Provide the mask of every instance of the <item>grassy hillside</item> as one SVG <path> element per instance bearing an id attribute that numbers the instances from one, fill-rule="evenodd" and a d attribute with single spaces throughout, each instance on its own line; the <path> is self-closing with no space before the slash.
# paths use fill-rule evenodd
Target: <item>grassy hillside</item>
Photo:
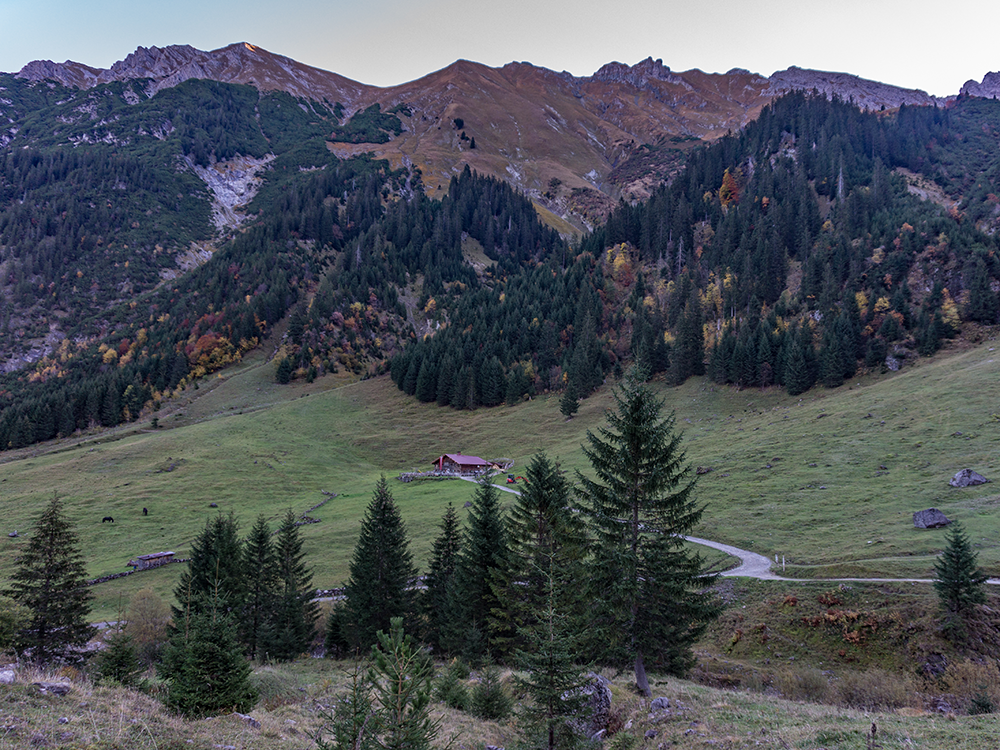
<path id="1" fill-rule="evenodd" d="M 108 748 L 305 748 L 316 747 L 309 734 L 321 728 L 321 714 L 346 687 L 346 673 L 351 665 L 323 660 L 303 660 L 290 665 L 257 668 L 252 679 L 261 690 L 262 700 L 250 714 L 261 724 L 256 728 L 234 715 L 189 722 L 167 713 L 155 697 L 121 689 L 93 686 L 76 675 L 71 691 L 64 697 L 41 695 L 31 681 L 54 677 L 22 671 L 17 682 L 4 690 L 6 734 L 0 741 L 0 748 L 58 743 L 62 746 Z M 654 748 L 660 745 L 689 748 L 825 748 L 843 750 L 862 748 L 921 748 L 925 750 L 975 750 L 994 746 L 1000 722 L 997 714 L 973 716 L 938 715 L 904 703 L 896 709 L 880 711 L 786 700 L 754 692 L 721 690 L 674 679 L 653 679 L 653 695 L 669 699 L 670 710 L 654 712 L 627 687 L 627 677 L 614 677 L 611 716 L 615 728 L 635 738 L 632 743 L 618 741 L 618 746 Z M 509 746 L 516 736 L 511 722 L 482 721 L 436 702 L 431 713 L 443 722 L 437 746 L 442 747 L 454 736 L 458 747 Z M 65 682 L 69 675 L 62 673 L 54 679 Z"/>
<path id="2" fill-rule="evenodd" d="M 272 365 L 259 353 L 235 370 L 208 381 L 158 412 L 159 430 L 144 423 L 6 455 L 0 470 L 0 508 L 6 533 L 18 529 L 19 538 L 0 537 L 0 574 L 8 571 L 44 502 L 57 491 L 77 526 L 91 576 L 123 571 L 130 556 L 169 549 L 183 556 L 212 513 L 233 511 L 246 531 L 260 512 L 275 520 L 289 507 L 301 514 L 335 492 L 337 497 L 311 514 L 322 522 L 301 527 L 318 587 L 343 583 L 363 512 L 378 476 L 429 465 L 440 453 L 459 451 L 489 457 L 512 457 L 519 472 L 534 453 L 543 449 L 569 470 L 588 469 L 580 448 L 587 430 L 599 426 L 610 399 L 608 385 L 581 403 L 579 415 L 567 423 L 559 413 L 558 397 L 540 398 L 511 407 L 459 412 L 406 398 L 386 377 L 353 383 L 330 375 L 309 385 L 277 386 Z M 695 378 L 679 388 L 660 387 L 668 409 L 674 409 L 690 465 L 711 469 L 699 482 L 699 495 L 708 507 L 697 535 L 785 558 L 788 574 L 802 577 L 855 576 L 928 577 L 945 532 L 912 528 L 912 511 L 934 506 L 964 522 L 988 572 L 1000 574 L 998 495 L 993 484 L 960 490 L 947 486 L 948 478 L 966 465 L 996 478 L 1000 425 L 992 395 L 1000 361 L 990 343 L 944 354 L 891 376 L 860 378 L 844 388 L 792 398 L 777 390 L 735 390 Z M 455 481 L 391 484 L 407 524 L 418 565 L 423 565 L 447 502 L 461 508 L 475 489 L 470 483 Z M 119 593 L 146 585 L 168 595 L 178 570 L 170 567 L 98 586 L 100 617 L 113 616 Z M 115 524 L 100 523 L 106 514 L 115 517 Z"/>

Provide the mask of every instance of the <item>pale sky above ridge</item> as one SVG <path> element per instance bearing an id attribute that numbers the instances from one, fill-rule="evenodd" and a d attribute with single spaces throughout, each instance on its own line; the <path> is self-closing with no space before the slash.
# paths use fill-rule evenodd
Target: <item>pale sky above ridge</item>
<path id="1" fill-rule="evenodd" d="M 590 75 L 608 61 L 632 64 L 651 56 L 677 71 L 699 68 L 710 73 L 742 67 L 766 76 L 790 66 L 847 73 L 941 96 L 956 94 L 965 81 L 1000 69 L 1000 3 L 962 0 L 946 3 L 917 0 L 720 0 L 709 2 L 662 0 L 367 0 L 174 0 L 168 3 L 139 3 L 123 0 L 0 0 L 0 71 L 15 72 L 32 60 L 74 61 L 104 69 L 141 47 L 187 44 L 206 51 L 243 41 L 367 84 L 390 86 L 415 79 L 464 58 L 495 67 L 520 60 L 580 76 Z"/>

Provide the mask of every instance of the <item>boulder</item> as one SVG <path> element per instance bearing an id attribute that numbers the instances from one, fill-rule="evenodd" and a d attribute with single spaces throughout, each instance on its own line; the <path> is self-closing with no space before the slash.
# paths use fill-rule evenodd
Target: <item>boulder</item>
<path id="1" fill-rule="evenodd" d="M 64 683 L 36 682 L 32 684 L 38 687 L 40 693 L 45 694 L 51 694 L 61 696 L 68 694 L 71 690 L 71 685 Z"/>
<path id="2" fill-rule="evenodd" d="M 949 482 L 950 486 L 959 488 L 979 485 L 991 481 L 971 469 L 967 468 L 957 472 Z"/>
<path id="3" fill-rule="evenodd" d="M 4 669 L 0 671 L 0 684 L 14 684 L 16 677 L 16 672 L 12 669 Z"/>
<path id="4" fill-rule="evenodd" d="M 592 672 L 587 675 L 587 682 L 565 697 L 583 697 L 579 717 L 568 721 L 570 728 L 576 733 L 589 739 L 593 739 L 606 729 L 609 721 L 612 696 L 609 680 Z"/>
<path id="5" fill-rule="evenodd" d="M 913 523 L 916 528 L 938 528 L 946 526 L 952 522 L 937 508 L 931 508 L 913 513 Z"/>
<path id="6" fill-rule="evenodd" d="M 657 697 L 652 700 L 650 706 L 650 710 L 653 711 L 669 710 L 670 704 L 669 699 L 665 697 Z"/>

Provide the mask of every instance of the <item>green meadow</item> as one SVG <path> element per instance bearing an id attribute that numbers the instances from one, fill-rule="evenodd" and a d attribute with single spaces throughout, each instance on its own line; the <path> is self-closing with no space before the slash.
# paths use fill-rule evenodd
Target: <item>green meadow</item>
<path id="1" fill-rule="evenodd" d="M 7 575 L 42 506 L 57 492 L 76 526 L 91 577 L 124 571 L 135 555 L 171 550 L 182 557 L 212 514 L 234 512 L 245 531 L 260 513 L 275 522 L 289 508 L 300 515 L 335 493 L 335 497 L 309 515 L 320 522 L 301 527 L 316 586 L 326 588 L 343 584 L 364 511 L 379 475 L 426 468 L 443 452 L 512 458 L 520 475 L 533 454 L 544 450 L 571 474 L 589 469 L 581 448 L 587 431 L 598 428 L 610 403 L 611 383 L 583 402 L 576 417 L 568 422 L 559 413 L 558 395 L 540 397 L 515 406 L 459 412 L 407 398 L 385 377 L 356 382 L 332 375 L 310 384 L 275 385 L 272 366 L 258 353 L 236 368 L 192 387 L 153 415 L 125 427 L 0 455 L 0 575 Z M 1000 407 L 996 400 L 1000 358 L 991 340 L 972 348 L 946 352 L 893 374 L 862 376 L 835 390 L 815 389 L 797 398 L 776 390 L 736 390 L 694 378 L 677 389 L 654 383 L 675 418 L 692 471 L 699 466 L 698 497 L 707 507 L 696 535 L 785 559 L 787 575 L 802 577 L 931 577 L 934 557 L 944 545 L 944 530 L 915 530 L 910 514 L 932 506 L 963 522 L 988 573 L 1000 575 L 1000 494 L 993 483 L 959 490 L 947 486 L 952 474 L 968 466 L 993 479 L 1000 477 Z M 424 566 L 441 517 L 449 501 L 461 510 L 476 488 L 458 480 L 390 483 L 405 520 L 417 566 Z M 98 585 L 95 617 L 113 617 L 120 597 L 147 586 L 169 597 L 179 569 L 169 566 Z"/>

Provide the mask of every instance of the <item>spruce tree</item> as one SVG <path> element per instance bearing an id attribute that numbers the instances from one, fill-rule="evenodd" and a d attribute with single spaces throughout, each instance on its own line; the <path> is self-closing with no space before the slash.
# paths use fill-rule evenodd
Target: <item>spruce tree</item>
<path id="1" fill-rule="evenodd" d="M 523 489 L 512 504 L 508 518 L 510 561 L 506 577 L 496 589 L 501 602 L 495 619 L 506 621 L 508 633 L 517 635 L 516 642 L 520 644 L 525 633 L 531 630 L 543 610 L 549 605 L 548 588 L 555 576 L 566 585 L 558 591 L 558 608 L 563 617 L 578 613 L 577 606 L 580 601 L 580 582 L 587 578 L 583 567 L 583 557 L 586 550 L 586 531 L 580 515 L 570 505 L 571 488 L 557 466 L 543 453 L 533 457 L 525 471 L 526 482 Z"/>
<path id="2" fill-rule="evenodd" d="M 118 633 L 107 640 L 107 648 L 101 652 L 97 662 L 97 671 L 101 679 L 116 682 L 123 686 L 130 687 L 136 685 L 139 677 L 144 670 L 136 652 L 131 636 L 125 633 Z"/>
<path id="3" fill-rule="evenodd" d="M 207 522 L 205 528 L 193 543 L 187 570 L 182 573 L 175 589 L 175 599 L 198 612 L 203 606 L 222 607 L 228 612 L 240 612 L 244 606 L 245 592 L 242 545 L 238 535 L 238 527 L 234 514 L 224 515 L 220 513 Z M 184 607 L 173 606 L 172 611 L 175 625 L 184 614 Z"/>
<path id="4" fill-rule="evenodd" d="M 572 381 L 568 381 L 566 387 L 560 400 L 560 413 L 568 420 L 572 418 L 577 412 L 579 408 L 578 390 L 576 386 Z"/>
<path id="5" fill-rule="evenodd" d="M 429 750 L 438 732 L 440 721 L 430 717 L 430 705 L 434 668 L 430 658 L 403 629 L 403 617 L 392 617 L 388 633 L 381 631 L 377 632 L 378 646 L 372 648 L 372 664 L 368 679 L 373 688 L 381 731 L 378 746 L 384 750 Z"/>
<path id="6" fill-rule="evenodd" d="M 426 589 L 423 598 L 423 608 L 425 616 L 426 628 L 425 640 L 433 647 L 440 649 L 442 645 L 442 632 L 446 629 L 451 616 L 448 606 L 450 593 L 454 587 L 456 569 L 462 546 L 462 536 L 456 511 L 450 502 L 440 524 L 440 532 L 433 544 L 428 570 L 425 581 Z"/>
<path id="7" fill-rule="evenodd" d="M 58 496 L 54 496 L 40 517 L 26 548 L 15 560 L 15 567 L 5 594 L 28 610 L 29 619 L 22 624 L 14 639 L 14 647 L 19 654 L 39 664 L 45 664 L 57 659 L 68 659 L 90 639 L 96 630 L 87 621 L 93 595 L 86 585 L 86 572 L 76 533 L 64 515 L 63 506 Z"/>
<path id="8" fill-rule="evenodd" d="M 263 644 L 268 623 L 274 606 L 277 586 L 276 559 L 269 526 L 265 517 L 260 515 L 245 540 L 243 546 L 243 571 L 246 595 L 242 616 L 240 620 L 240 635 L 248 656 L 252 659 L 257 658 Z"/>
<path id="9" fill-rule="evenodd" d="M 541 604 L 531 625 L 518 628 L 522 646 L 516 651 L 517 664 L 527 675 L 517 680 L 519 687 L 531 698 L 530 702 L 524 702 L 518 716 L 524 747 L 551 750 L 574 747 L 582 744 L 582 738 L 573 731 L 571 720 L 580 718 L 585 697 L 580 689 L 586 682 L 575 658 L 580 648 L 579 631 L 573 627 L 571 618 L 560 608 L 561 592 L 568 586 L 578 585 L 578 581 L 568 580 L 560 576 L 554 551 L 550 551 L 543 560 L 538 572 L 544 575 Z"/>
<path id="10" fill-rule="evenodd" d="M 314 737 L 319 750 L 379 750 L 378 736 L 381 729 L 381 719 L 372 701 L 372 687 L 367 671 L 358 663 L 348 674 L 349 690 L 338 699 L 332 712 L 320 711 L 319 716 L 324 722 L 324 727 Z"/>
<path id="11" fill-rule="evenodd" d="M 947 546 L 935 563 L 935 578 L 934 587 L 938 595 L 940 607 L 946 618 L 946 628 L 960 638 L 964 635 L 964 621 L 974 610 L 976 605 L 984 604 L 986 600 L 985 585 L 988 577 L 977 565 L 977 557 L 960 523 L 956 520 L 951 525 L 946 537 Z"/>
<path id="12" fill-rule="evenodd" d="M 350 578 L 345 588 L 344 619 L 353 648 L 366 648 L 376 643 L 378 630 L 387 630 L 393 617 L 413 618 L 414 600 L 411 588 L 416 572 L 408 547 L 405 526 L 383 475 L 378 482 L 362 523 L 361 533 L 350 564 Z"/>
<path id="13" fill-rule="evenodd" d="M 249 712 L 259 696 L 249 681 L 251 666 L 243 655 L 233 614 L 228 609 L 228 602 L 221 594 L 221 580 L 216 580 L 211 593 L 184 601 L 174 624 L 174 632 L 159 669 L 160 674 L 168 683 L 166 702 L 168 707 L 188 717 L 200 717 L 224 711 Z"/>
<path id="14" fill-rule="evenodd" d="M 578 473 L 582 497 L 589 506 L 595 537 L 591 579 L 596 635 L 606 644 L 605 659 L 614 664 L 634 663 L 637 685 L 644 694 L 650 694 L 645 671 L 647 660 L 663 672 L 682 676 L 692 663 L 691 646 L 719 610 L 713 596 L 705 591 L 716 578 L 705 574 L 700 556 L 688 552 L 682 538 L 696 526 L 703 511 L 694 498 L 690 467 L 685 465 L 680 436 L 673 432 L 674 417 L 662 417 L 662 403 L 631 372 L 613 394 L 614 410 L 607 413 L 608 426 L 589 433 L 584 451 L 596 475 L 594 479 Z"/>
<path id="15" fill-rule="evenodd" d="M 313 639 L 319 606 L 313 601 L 315 591 L 312 585 L 312 574 L 305 564 L 301 537 L 293 511 L 289 508 L 278 531 L 275 545 L 276 575 L 276 586 L 272 610 L 265 633 L 264 644 L 268 658 L 284 661 L 288 661 L 307 651 Z"/>
<path id="16" fill-rule="evenodd" d="M 812 381 L 805 347 L 811 348 L 811 343 L 802 340 L 809 335 L 808 326 L 804 326 L 805 331 L 800 330 L 790 335 L 788 343 L 789 350 L 783 375 L 783 381 L 789 395 L 798 395 L 807 391 L 812 385 Z"/>
<path id="17" fill-rule="evenodd" d="M 479 482 L 469 510 L 468 525 L 464 535 L 464 544 L 456 572 L 455 596 L 451 600 L 455 615 L 446 638 L 446 645 L 450 651 L 463 653 L 474 661 L 479 661 L 495 644 L 496 636 L 505 636 L 506 626 L 500 623 L 500 631 L 492 633 L 495 613 L 501 606 L 494 587 L 506 580 L 509 561 L 508 541 L 504 515 L 500 500 L 500 492 L 487 476 Z"/>

